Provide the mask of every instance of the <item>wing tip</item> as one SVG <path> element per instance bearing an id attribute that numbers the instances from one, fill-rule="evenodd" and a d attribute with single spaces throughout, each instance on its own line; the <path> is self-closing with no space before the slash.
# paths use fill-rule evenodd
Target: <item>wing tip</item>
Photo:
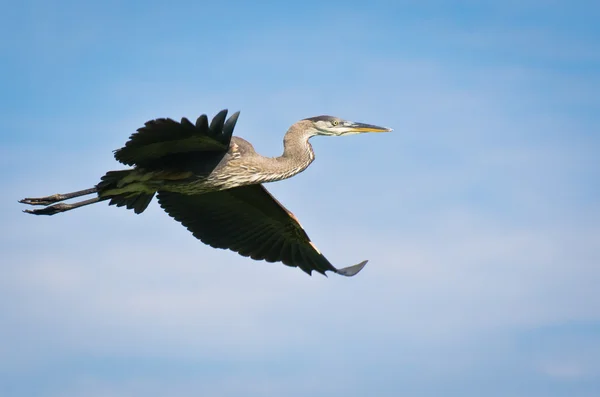
<path id="1" fill-rule="evenodd" d="M 354 276 L 360 272 L 365 266 L 367 264 L 368 260 L 366 260 L 359 263 L 359 264 L 336 270 L 336 273 L 341 275 L 343 276 L 350 277 Z"/>

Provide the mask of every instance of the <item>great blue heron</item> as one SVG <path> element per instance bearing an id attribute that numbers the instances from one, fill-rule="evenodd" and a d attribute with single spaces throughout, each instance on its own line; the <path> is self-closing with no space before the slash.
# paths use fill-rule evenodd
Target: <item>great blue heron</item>
<path id="1" fill-rule="evenodd" d="M 323 274 L 329 270 L 345 276 L 353 276 L 363 268 L 367 261 L 342 269 L 335 268 L 313 244 L 294 215 L 275 199 L 261 184 L 288 178 L 301 172 L 309 166 L 314 159 L 314 152 L 308 140 L 315 135 L 340 136 L 370 132 L 386 132 L 392 129 L 367 124 L 352 122 L 329 116 L 321 116 L 304 119 L 292 125 L 284 136 L 284 151 L 281 156 L 273 158 L 264 157 L 256 153 L 252 145 L 244 139 L 231 136 L 240 112 L 234 113 L 226 122 L 227 110 L 223 110 L 214 117 L 209 125 L 207 115 L 201 115 L 194 124 L 184 117 L 179 123 L 171 119 L 162 118 L 146 122 L 144 126 L 131 135 L 125 146 L 115 151 L 116 160 L 134 168 L 107 172 L 95 187 L 81 191 L 38 198 L 24 198 L 20 203 L 46 206 L 45 208 L 24 211 L 36 215 L 52 215 L 105 200 L 111 205 L 124 206 L 138 214 L 144 211 L 156 193 L 161 207 L 172 217 L 183 224 L 196 238 L 215 248 L 229 249 L 256 260 L 280 261 L 289 266 L 298 267 L 310 275 L 313 270 Z M 70 204 L 57 202 L 95 193 L 94 198 Z"/>

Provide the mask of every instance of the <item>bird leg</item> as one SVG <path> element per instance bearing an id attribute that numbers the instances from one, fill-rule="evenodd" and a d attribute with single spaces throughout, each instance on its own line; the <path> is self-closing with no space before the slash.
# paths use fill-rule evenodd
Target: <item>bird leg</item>
<path id="1" fill-rule="evenodd" d="M 74 192 L 63 194 L 56 194 L 44 197 L 38 198 L 25 198 L 19 201 L 20 203 L 32 205 L 44 205 L 44 206 L 69 199 L 98 192 L 97 191 L 97 187 L 92 188 Z"/>
<path id="2" fill-rule="evenodd" d="M 78 202 L 71 204 L 61 203 L 34 210 L 24 210 L 24 212 L 36 215 L 53 215 L 57 213 L 68 211 L 73 209 L 88 205 L 98 202 L 100 200 L 99 196 L 94 198 Z"/>

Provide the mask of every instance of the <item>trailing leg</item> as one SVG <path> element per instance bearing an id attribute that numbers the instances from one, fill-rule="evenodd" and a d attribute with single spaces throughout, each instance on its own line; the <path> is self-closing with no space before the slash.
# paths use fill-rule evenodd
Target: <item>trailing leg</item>
<path id="1" fill-rule="evenodd" d="M 123 206 L 129 209 L 133 209 L 138 214 L 145 210 L 156 193 L 145 186 L 145 178 L 147 178 L 147 174 L 139 173 L 134 169 L 132 170 L 110 171 L 103 176 L 98 184 L 92 188 L 64 194 L 56 194 L 44 197 L 36 198 L 26 198 L 19 201 L 20 203 L 32 205 L 40 205 L 47 206 L 46 208 L 34 210 L 25 210 L 24 212 L 37 215 L 53 215 L 57 213 L 64 212 L 101 201 L 108 200 L 110 205 Z M 70 204 L 58 202 L 70 199 L 96 193 L 98 197 Z"/>
<path id="2" fill-rule="evenodd" d="M 25 198 L 19 201 L 20 203 L 32 205 L 44 205 L 44 206 L 66 200 L 94 193 L 95 193 L 99 190 L 95 187 L 83 190 L 64 194 L 56 194 L 44 197 L 38 198 Z"/>
<path id="3" fill-rule="evenodd" d="M 40 209 L 32 210 L 24 210 L 24 212 L 36 215 L 53 215 L 57 213 L 64 212 L 77 208 L 98 202 L 100 200 L 99 196 L 94 198 L 78 202 L 72 204 L 60 203 L 45 207 Z"/>

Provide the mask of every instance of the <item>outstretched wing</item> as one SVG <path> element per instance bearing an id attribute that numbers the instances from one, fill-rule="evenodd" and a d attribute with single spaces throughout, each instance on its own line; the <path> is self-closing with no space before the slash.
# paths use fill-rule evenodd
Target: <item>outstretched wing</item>
<path id="1" fill-rule="evenodd" d="M 137 165 L 142 167 L 150 165 L 160 159 L 176 154 L 180 154 L 195 152 L 224 152 L 228 150 L 232 134 L 240 112 L 234 113 L 226 122 L 227 110 L 222 110 L 213 119 L 209 125 L 207 115 L 201 115 L 193 125 L 186 117 L 179 122 L 166 118 L 157 119 L 146 122 L 144 127 L 139 128 L 136 133 L 132 134 L 124 147 L 115 151 L 115 159 L 126 165 Z"/>
<path id="2" fill-rule="evenodd" d="M 269 262 L 280 261 L 289 266 L 298 267 L 310 275 L 313 270 L 323 274 L 328 270 L 347 276 L 351 276 L 359 272 L 365 265 L 366 261 L 354 266 L 337 270 L 315 247 L 293 214 L 286 209 L 261 185 L 250 185 L 226 190 L 197 195 L 187 195 L 163 191 L 158 193 L 158 200 L 161 206 L 168 214 L 181 223 L 197 238 L 214 248 L 229 249 L 256 260 L 265 260 Z"/>

